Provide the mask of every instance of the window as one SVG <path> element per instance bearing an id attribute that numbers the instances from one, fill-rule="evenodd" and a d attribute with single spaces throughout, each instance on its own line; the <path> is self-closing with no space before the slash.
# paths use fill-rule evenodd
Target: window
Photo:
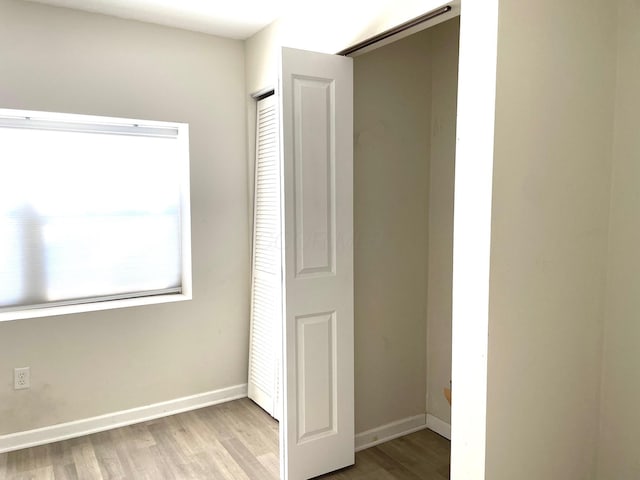
<path id="1" fill-rule="evenodd" d="M 191 296 L 188 125 L 90 116 L 0 109 L 0 287 L 0 320 L 39 316 L 187 299 Z"/>

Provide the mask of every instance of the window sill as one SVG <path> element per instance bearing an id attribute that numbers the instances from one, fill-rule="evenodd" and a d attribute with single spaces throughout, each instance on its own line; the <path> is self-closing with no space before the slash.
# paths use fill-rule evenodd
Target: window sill
<path id="1" fill-rule="evenodd" d="M 57 306 L 0 312 L 0 322 L 43 317 L 82 313 L 130 307 L 191 300 L 192 298 L 191 294 L 183 293 L 176 293 L 172 294 L 161 295 L 104 301 L 98 302 Z"/>

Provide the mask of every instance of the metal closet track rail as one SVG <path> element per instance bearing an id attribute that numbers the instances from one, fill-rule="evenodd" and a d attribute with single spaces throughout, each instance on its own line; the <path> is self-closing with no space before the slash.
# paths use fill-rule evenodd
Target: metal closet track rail
<path id="1" fill-rule="evenodd" d="M 414 27 L 442 15 L 449 13 L 453 8 L 449 5 L 448 5 L 432 11 L 408 21 L 365 40 L 345 49 L 337 53 L 338 55 L 347 56 L 356 52 Z"/>

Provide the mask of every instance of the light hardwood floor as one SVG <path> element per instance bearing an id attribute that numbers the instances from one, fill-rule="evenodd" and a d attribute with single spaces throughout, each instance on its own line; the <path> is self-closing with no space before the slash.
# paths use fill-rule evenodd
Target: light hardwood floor
<path id="1" fill-rule="evenodd" d="M 0 479 L 13 480 L 143 480 L 180 480 L 185 479 L 210 480 L 278 480 L 278 423 L 247 398 L 211 407 L 47 445 L 0 454 Z M 383 480 L 443 480 L 449 478 L 450 445 L 447 440 L 428 430 L 424 430 L 357 453 L 355 466 L 318 478 L 339 480 L 358 479 Z"/>

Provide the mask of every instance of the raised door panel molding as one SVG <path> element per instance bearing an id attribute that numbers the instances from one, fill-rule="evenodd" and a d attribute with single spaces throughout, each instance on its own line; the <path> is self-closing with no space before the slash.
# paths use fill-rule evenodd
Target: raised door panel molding
<path id="1" fill-rule="evenodd" d="M 296 320 L 297 343 L 296 347 L 298 372 L 297 381 L 298 442 L 302 443 L 336 433 L 336 414 L 337 410 L 336 387 L 336 350 L 337 344 L 336 333 L 336 312 L 327 312 L 312 315 L 298 316 Z"/>
<path id="2" fill-rule="evenodd" d="M 319 78 L 293 77 L 294 99 L 293 103 L 294 125 L 294 163 L 296 187 L 295 212 L 296 230 L 296 276 L 335 274 L 335 269 L 335 131 L 334 113 L 335 107 L 334 80 Z M 313 116 L 306 113 L 314 112 Z"/>

